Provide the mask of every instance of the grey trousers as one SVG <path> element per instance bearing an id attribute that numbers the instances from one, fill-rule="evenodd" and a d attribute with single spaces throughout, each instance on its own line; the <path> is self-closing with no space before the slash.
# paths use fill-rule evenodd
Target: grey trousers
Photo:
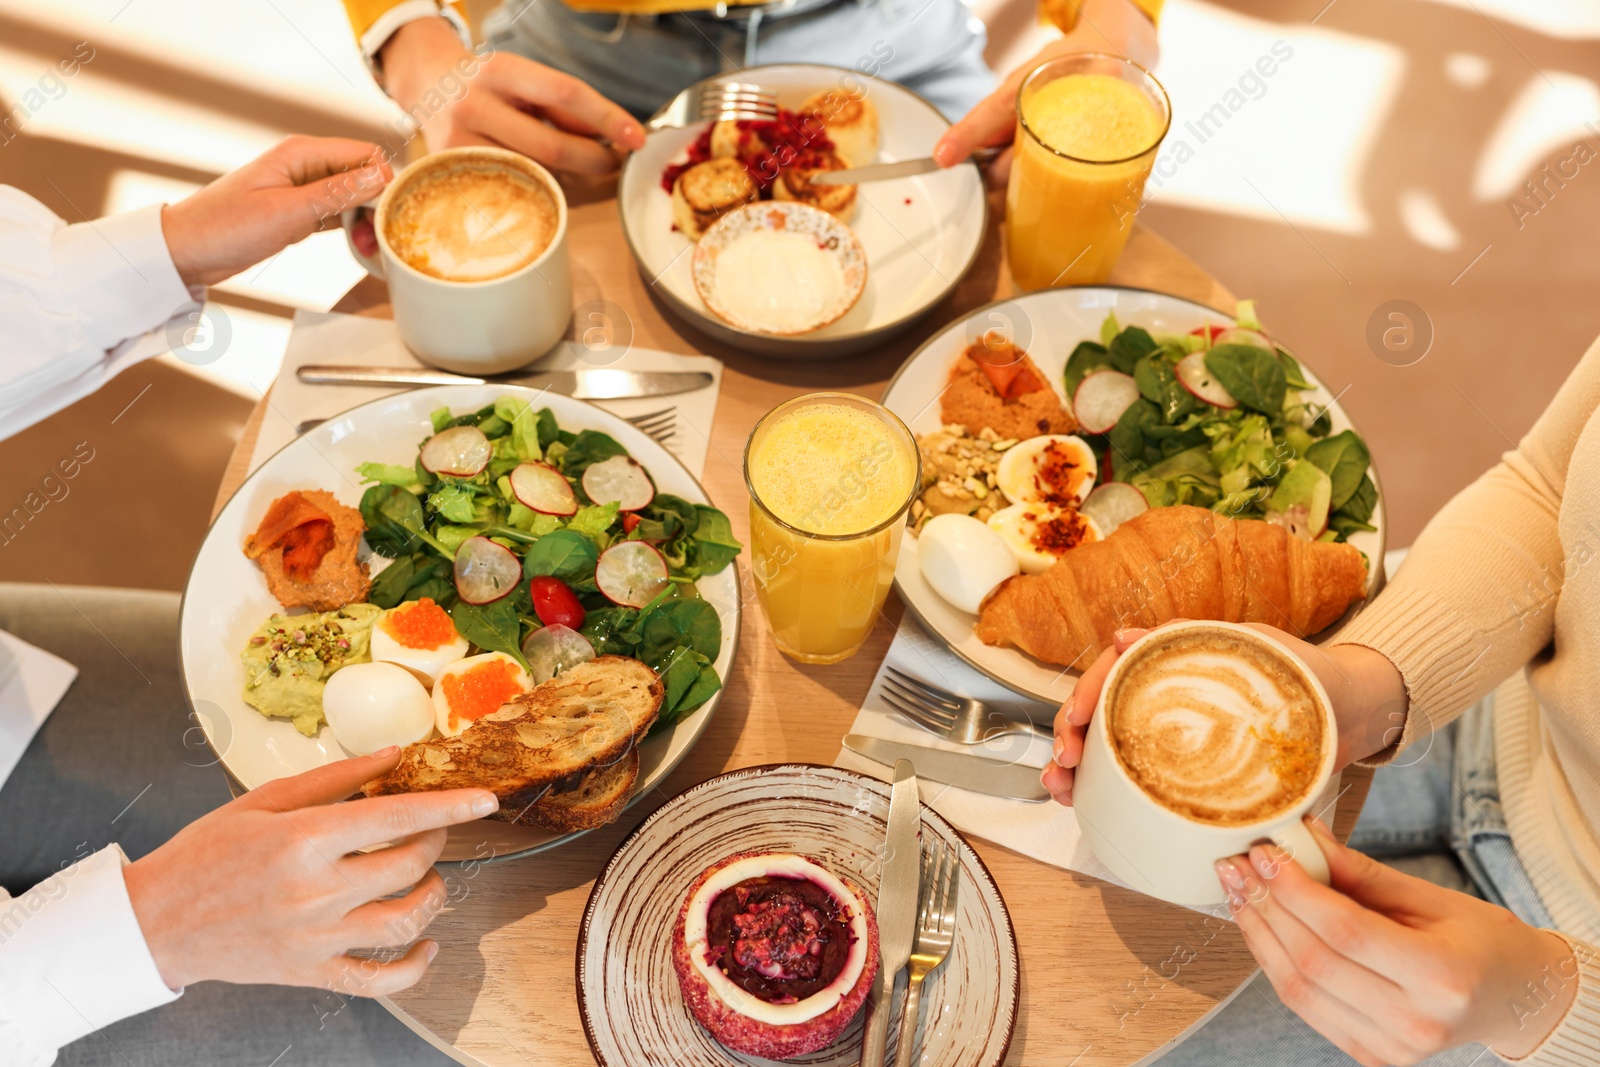
<path id="1" fill-rule="evenodd" d="M 0 583 L 0 627 L 75 664 L 81 673 L 0 791 L 0 883 L 13 894 L 24 892 L 69 859 L 117 842 L 135 860 L 166 840 L 185 824 L 231 799 L 223 774 L 205 751 L 185 746 L 185 733 L 192 725 L 180 684 L 177 660 L 178 597 L 172 594 Z M 107 1027 L 65 1048 L 57 1062 L 64 1067 L 233 1067 L 435 1067 L 452 1063 L 374 1002 L 309 989 L 205 983 L 191 988 L 173 1005 Z"/>

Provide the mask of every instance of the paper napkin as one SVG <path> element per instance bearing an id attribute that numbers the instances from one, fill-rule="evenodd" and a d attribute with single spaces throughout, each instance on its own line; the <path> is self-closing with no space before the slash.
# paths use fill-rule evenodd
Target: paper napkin
<path id="1" fill-rule="evenodd" d="M 65 694 L 77 675 L 77 668 L 61 658 L 27 643 L 4 631 L 0 631 L 0 787 L 16 766 L 37 731 Z"/>

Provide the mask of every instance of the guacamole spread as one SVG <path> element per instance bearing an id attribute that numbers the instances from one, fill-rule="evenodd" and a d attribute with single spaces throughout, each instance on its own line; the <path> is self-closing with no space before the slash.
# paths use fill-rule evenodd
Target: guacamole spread
<path id="1" fill-rule="evenodd" d="M 244 701 L 268 717 L 289 718 L 303 735 L 315 737 L 325 720 L 322 708 L 322 695 L 328 676 L 345 665 L 370 661 L 369 645 L 371 628 L 381 609 L 369 603 L 355 603 L 329 612 L 298 615 L 272 615 L 252 634 L 242 655 L 245 672 Z"/>

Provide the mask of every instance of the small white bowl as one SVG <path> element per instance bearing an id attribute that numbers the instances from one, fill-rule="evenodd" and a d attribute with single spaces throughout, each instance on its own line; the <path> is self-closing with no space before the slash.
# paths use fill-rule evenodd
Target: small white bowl
<path id="1" fill-rule="evenodd" d="M 739 330 L 776 336 L 792 336 L 811 332 L 838 320 L 857 303 L 866 285 L 867 259 L 863 247 L 851 229 L 829 213 L 801 202 L 772 200 L 753 203 L 726 214 L 706 231 L 694 248 L 691 268 L 696 291 L 712 313 Z M 752 320 L 739 309 L 724 307 L 718 301 L 715 282 L 720 253 L 738 239 L 757 229 L 785 230 L 814 238 L 818 246 L 834 256 L 844 276 L 844 286 L 837 298 L 819 312 L 813 321 L 792 329 L 774 330 Z"/>

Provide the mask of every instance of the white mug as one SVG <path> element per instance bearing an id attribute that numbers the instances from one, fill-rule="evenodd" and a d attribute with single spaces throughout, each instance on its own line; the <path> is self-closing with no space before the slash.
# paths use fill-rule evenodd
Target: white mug
<path id="1" fill-rule="evenodd" d="M 356 248 L 351 233 L 357 215 L 355 210 L 343 212 L 342 221 L 353 256 L 372 274 L 387 282 L 395 321 L 403 342 L 421 361 L 446 370 L 475 375 L 501 374 L 521 367 L 545 354 L 564 338 L 572 312 L 572 287 L 567 243 L 568 207 L 559 185 L 546 168 L 516 152 L 487 146 L 445 149 L 416 160 L 397 175 L 377 201 L 374 223 L 379 254 L 367 257 Z M 550 243 L 535 260 L 508 274 L 482 281 L 454 281 L 437 278 L 416 270 L 395 254 L 385 236 L 387 213 L 412 180 L 434 169 L 477 160 L 513 167 L 544 185 L 557 205 L 558 222 Z"/>
<path id="2" fill-rule="evenodd" d="M 1196 620 L 1170 624 L 1135 643 L 1117 660 L 1103 685 L 1092 720 L 1088 723 L 1082 760 L 1075 774 L 1072 798 L 1080 829 L 1093 854 L 1124 883 L 1154 897 L 1183 905 L 1215 905 L 1227 898 L 1213 866 L 1217 860 L 1247 852 L 1256 843 L 1273 842 L 1286 851 L 1318 882 L 1329 883 L 1327 861 L 1311 830 L 1301 821 L 1332 778 L 1337 742 L 1336 725 L 1328 695 L 1314 673 L 1293 652 L 1256 631 L 1236 624 Z M 1324 720 L 1324 754 L 1315 780 L 1301 800 L 1269 818 L 1250 824 L 1223 825 L 1201 822 L 1178 813 L 1155 800 L 1128 774 L 1112 747 L 1106 703 L 1122 668 L 1145 640 L 1160 640 L 1184 629 L 1231 629 L 1295 666 L 1311 687 Z"/>

